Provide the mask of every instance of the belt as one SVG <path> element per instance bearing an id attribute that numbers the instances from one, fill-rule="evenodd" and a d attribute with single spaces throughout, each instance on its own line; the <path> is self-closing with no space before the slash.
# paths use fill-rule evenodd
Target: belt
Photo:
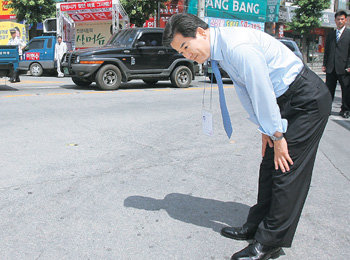
<path id="1" fill-rule="evenodd" d="M 279 103 L 288 98 L 294 91 L 295 87 L 297 87 L 301 81 L 305 79 L 305 77 L 308 73 L 309 69 L 305 64 L 304 67 L 302 69 L 291 84 L 290 84 L 288 89 L 287 90 L 284 94 L 277 98 L 277 102 Z"/>

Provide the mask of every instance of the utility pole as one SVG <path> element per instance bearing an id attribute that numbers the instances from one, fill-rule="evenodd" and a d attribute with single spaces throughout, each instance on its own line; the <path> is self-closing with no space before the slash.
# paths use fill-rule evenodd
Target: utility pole
<path id="1" fill-rule="evenodd" d="M 205 14 L 205 0 L 198 0 L 198 11 L 197 13 L 198 17 L 202 19 L 203 20 L 204 20 Z"/>
<path id="2" fill-rule="evenodd" d="M 198 0 L 198 8 L 197 15 L 200 19 L 204 20 L 205 14 L 205 0 Z M 198 73 L 199 75 L 203 75 L 204 74 L 203 71 L 203 66 L 202 64 L 198 64 L 199 68 L 199 72 Z"/>

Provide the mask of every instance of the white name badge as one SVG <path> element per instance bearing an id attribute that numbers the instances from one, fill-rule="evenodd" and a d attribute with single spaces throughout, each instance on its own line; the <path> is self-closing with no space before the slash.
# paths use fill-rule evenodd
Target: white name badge
<path id="1" fill-rule="evenodd" d="M 212 113 L 208 111 L 204 110 L 202 110 L 202 121 L 203 133 L 209 136 L 213 136 L 213 120 Z"/>

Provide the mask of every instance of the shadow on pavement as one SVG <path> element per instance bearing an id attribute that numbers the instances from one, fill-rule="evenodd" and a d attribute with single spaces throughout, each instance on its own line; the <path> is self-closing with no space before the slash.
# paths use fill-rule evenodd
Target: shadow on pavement
<path id="1" fill-rule="evenodd" d="M 250 207 L 244 204 L 233 202 L 226 202 L 210 199 L 206 199 L 178 193 L 172 193 L 165 196 L 164 199 L 155 199 L 150 197 L 136 196 L 130 196 L 124 200 L 124 206 L 151 211 L 158 211 L 162 209 L 166 211 L 170 217 L 183 222 L 193 224 L 199 226 L 210 228 L 217 232 L 220 232 L 221 228 L 227 225 L 230 226 L 239 226 L 244 224 Z"/>
<path id="2" fill-rule="evenodd" d="M 130 82 L 126 83 L 122 83 L 119 89 L 119 90 L 138 89 L 146 89 L 165 88 L 170 88 L 177 89 L 170 84 L 172 83 L 165 83 L 167 82 L 161 83 L 157 83 L 152 85 L 141 82 L 137 82 L 133 83 L 134 82 Z M 97 87 L 95 83 L 94 83 L 87 87 L 81 87 L 77 86 L 74 84 L 68 85 L 64 85 L 60 86 L 61 88 L 68 89 L 87 90 L 101 91 L 105 91 L 107 90 L 102 90 Z M 110 90 L 113 91 L 118 91 L 116 90 Z"/>
<path id="3" fill-rule="evenodd" d="M 0 85 L 0 91 L 20 91 L 18 89 L 11 87 L 7 85 Z"/>

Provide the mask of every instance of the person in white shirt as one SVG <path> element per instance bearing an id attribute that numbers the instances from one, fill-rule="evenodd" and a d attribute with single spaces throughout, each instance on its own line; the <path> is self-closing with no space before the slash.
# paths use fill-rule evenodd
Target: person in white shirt
<path id="1" fill-rule="evenodd" d="M 58 77 L 64 77 L 64 75 L 61 70 L 61 60 L 63 56 L 67 51 L 67 44 L 62 41 L 62 37 L 58 35 L 57 40 L 55 47 L 55 60 L 57 63 L 57 69 Z"/>
<path id="2" fill-rule="evenodd" d="M 240 227 L 222 227 L 221 234 L 226 237 L 238 240 L 254 240 L 247 247 L 232 255 L 231 260 L 266 260 L 280 255 L 282 247 L 291 247 L 293 239 L 306 197 L 310 186 L 312 173 L 318 146 L 329 117 L 331 110 L 331 96 L 325 83 L 283 44 L 269 35 L 260 31 L 248 28 L 239 28 L 229 27 L 211 28 L 199 18 L 190 14 L 175 14 L 168 20 L 163 35 L 163 45 L 170 46 L 186 58 L 202 63 L 210 59 L 212 67 L 218 82 L 221 110 L 224 111 L 225 105 L 222 85 L 218 70 L 217 63 L 226 71 L 232 80 L 239 99 L 249 115 L 252 122 L 256 124 L 261 135 L 262 145 L 262 160 L 260 166 L 258 196 L 257 202 L 250 210 L 245 224 Z M 247 193 L 243 187 L 235 192 Z M 227 115 L 223 113 L 224 126 Z M 240 171 L 240 165 L 236 165 L 237 170 Z"/>
<path id="3" fill-rule="evenodd" d="M 11 37 L 9 40 L 7 45 L 18 45 L 19 58 L 21 59 L 22 53 L 23 48 L 24 50 L 25 44 L 19 37 L 18 37 L 16 33 L 16 29 L 14 28 L 12 28 L 10 29 Z M 16 69 L 10 79 L 10 82 L 14 83 L 16 82 L 20 82 L 19 73 L 18 69 L 17 71 Z"/>

